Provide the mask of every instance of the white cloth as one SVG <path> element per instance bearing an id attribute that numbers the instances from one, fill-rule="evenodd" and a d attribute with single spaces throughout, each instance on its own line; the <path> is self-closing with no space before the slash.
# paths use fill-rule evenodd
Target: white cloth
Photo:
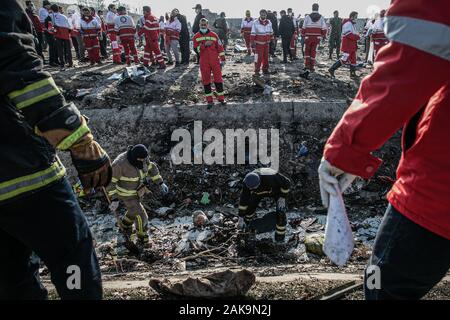
<path id="1" fill-rule="evenodd" d="M 352 253 L 354 248 L 354 241 L 350 223 L 348 219 L 343 199 L 340 190 L 336 187 L 336 195 L 331 195 L 330 202 L 328 210 L 327 221 L 325 229 L 325 236 L 323 248 L 324 252 L 333 263 L 339 266 L 343 266 L 346 264 Z"/>

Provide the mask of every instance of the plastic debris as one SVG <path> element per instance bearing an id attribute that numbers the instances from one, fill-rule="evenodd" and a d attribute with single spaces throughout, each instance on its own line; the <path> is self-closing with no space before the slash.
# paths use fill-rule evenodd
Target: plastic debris
<path id="1" fill-rule="evenodd" d="M 90 89 L 77 89 L 75 97 L 77 98 L 81 98 L 89 94 L 92 90 L 92 89 L 88 88 Z"/>
<path id="2" fill-rule="evenodd" d="M 309 153 L 309 149 L 306 147 L 305 142 L 302 142 L 299 146 L 297 152 L 297 156 L 299 157 L 303 157 L 308 155 Z"/>
<path id="3" fill-rule="evenodd" d="M 209 194 L 208 192 L 204 192 L 203 194 L 200 202 L 204 205 L 206 205 L 210 203 Z"/>
<path id="4" fill-rule="evenodd" d="M 324 240 L 324 234 L 318 233 L 314 234 L 310 234 L 305 237 L 305 242 L 306 250 L 309 252 L 320 256 L 324 254 L 323 248 Z"/>
<path id="5" fill-rule="evenodd" d="M 122 74 L 119 84 L 120 84 L 128 80 L 130 80 L 135 83 L 141 86 L 144 86 L 147 79 L 148 78 L 156 73 L 156 71 L 152 72 L 144 66 L 130 66 L 125 69 Z"/>

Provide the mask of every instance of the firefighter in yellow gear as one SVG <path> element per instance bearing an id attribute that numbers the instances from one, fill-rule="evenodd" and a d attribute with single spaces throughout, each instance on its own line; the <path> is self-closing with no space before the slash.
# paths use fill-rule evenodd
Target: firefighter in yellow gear
<path id="1" fill-rule="evenodd" d="M 167 194 L 169 190 L 162 177 L 156 164 L 149 160 L 149 154 L 147 149 L 144 145 L 140 144 L 134 146 L 130 146 L 127 151 L 121 154 L 113 161 L 112 168 L 113 173 L 111 183 L 108 187 L 108 194 L 112 200 L 110 207 L 112 211 L 118 210 L 119 200 L 125 205 L 127 211 L 120 221 L 122 231 L 126 237 L 130 237 L 133 232 L 133 225 L 134 223 L 139 246 L 146 247 L 149 241 L 148 228 L 148 216 L 141 202 L 141 198 L 148 192 L 147 186 L 150 182 L 159 185 L 162 194 Z M 124 240 L 118 240 L 119 247 Z"/>

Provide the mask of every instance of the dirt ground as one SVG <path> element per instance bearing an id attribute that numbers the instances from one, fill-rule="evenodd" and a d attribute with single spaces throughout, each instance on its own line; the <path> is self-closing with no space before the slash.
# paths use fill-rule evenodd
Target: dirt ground
<path id="1" fill-rule="evenodd" d="M 208 273 L 225 268 L 249 268 L 259 277 L 245 299 L 315 299 L 329 290 L 349 281 L 340 279 L 294 279 L 278 282 L 261 281 L 266 277 L 315 272 L 320 274 L 331 273 L 361 275 L 371 253 L 371 247 L 386 206 L 385 196 L 390 188 L 400 154 L 400 135 L 396 134 L 376 155 L 383 159 L 384 163 L 373 179 L 366 181 L 358 180 L 346 194 L 346 206 L 356 241 L 356 249 L 345 268 L 337 268 L 319 252 L 305 245 L 305 240 L 313 235 L 323 235 L 327 212 L 320 204 L 317 179 L 317 169 L 325 142 L 336 122 L 315 124 L 320 129 L 313 135 L 304 133 L 306 124 L 292 123 L 280 129 L 282 155 L 280 171 L 289 176 L 293 182 L 289 204 L 288 236 L 283 246 L 275 246 L 270 239 L 261 238 L 252 252 L 241 252 L 236 227 L 236 207 L 239 197 L 242 179 L 252 167 L 240 166 L 207 168 L 202 166 L 180 166 L 174 169 L 166 159 L 170 144 L 163 142 L 151 152 L 172 192 L 169 197 L 160 197 L 155 190 L 143 202 L 150 216 L 150 231 L 152 247 L 140 256 L 119 255 L 115 252 L 117 232 L 113 215 L 108 212 L 107 203 L 100 197 L 79 200 L 96 239 L 96 248 L 105 283 L 105 299 L 170 299 L 174 297 L 161 297 L 147 285 L 149 277 L 169 277 L 180 274 L 185 276 L 193 272 Z M 109 59 L 103 65 L 92 67 L 84 62 L 64 71 L 46 66 L 69 101 L 74 101 L 80 109 L 121 109 L 137 105 L 178 105 L 188 107 L 195 104 L 204 104 L 198 66 L 192 63 L 188 66 L 170 67 L 164 71 L 154 71 L 143 87 L 133 82 L 107 79 L 123 72 L 125 67 L 111 64 Z M 336 72 L 336 79 L 331 79 L 326 71 L 335 60 L 329 60 L 327 44 L 319 48 L 316 71 L 309 80 L 301 79 L 299 73 L 303 66 L 302 58 L 286 65 L 280 64 L 281 52 L 279 43 L 276 58 L 271 59 L 271 75 L 264 79 L 273 89 L 272 95 L 264 95 L 263 90 L 252 82 L 253 63 L 244 53 L 234 53 L 232 43 L 227 52 L 227 64 L 223 71 L 227 101 L 234 102 L 295 101 L 304 99 L 320 101 L 350 101 L 357 91 L 361 78 L 372 71 L 370 66 L 359 69 L 361 77 L 355 80 L 349 79 L 349 70 L 343 67 Z M 431 299 L 450 299 L 450 286 L 447 280 L 439 284 L 426 298 Z M 208 215 L 209 223 L 201 228 L 192 225 L 192 215 L 197 209 Z M 275 211 L 274 203 L 263 201 L 257 212 L 260 219 Z M 361 289 L 343 297 L 352 300 L 364 298 Z M 298 156 L 298 148 L 302 141 L 308 148 L 307 155 Z M 44 266 L 40 273 L 48 283 L 48 271 Z M 209 204 L 200 203 L 206 192 L 209 197 Z M 360 62 L 364 55 L 360 49 L 358 57 Z M 126 284 L 137 280 L 131 288 Z M 57 298 L 53 289 L 52 297 Z"/>
<path id="2" fill-rule="evenodd" d="M 121 84 L 116 80 L 107 80 L 111 75 L 124 71 L 125 67 L 111 64 L 109 59 L 104 61 L 103 65 L 91 67 L 86 63 L 75 63 L 76 67 L 61 71 L 57 68 L 47 67 L 53 75 L 58 85 L 64 89 L 66 98 L 73 100 L 82 108 L 103 108 L 107 107 L 124 108 L 132 105 L 145 104 L 158 105 L 188 105 L 204 103 L 203 92 L 198 66 L 194 63 L 178 67 L 170 66 L 165 71 L 153 70 L 154 74 L 147 79 L 147 85 L 139 86 L 134 83 L 126 82 Z M 271 67 L 271 75 L 265 77 L 266 83 L 273 87 L 274 93 L 269 96 L 262 95 L 263 89 L 255 85 L 251 79 L 254 72 L 253 57 L 247 57 L 245 53 L 235 53 L 233 43 L 240 41 L 233 39 L 227 50 L 227 63 L 223 71 L 224 83 L 227 101 L 234 102 L 287 101 L 302 99 L 323 100 L 345 100 L 353 98 L 359 86 L 360 79 L 371 72 L 371 66 L 360 68 L 359 73 L 361 77 L 355 80 L 350 79 L 348 68 L 343 67 L 336 72 L 336 79 L 331 79 L 327 70 L 336 60 L 329 60 L 327 44 L 320 46 L 317 59 L 316 73 L 312 75 L 310 80 L 300 79 L 299 74 L 303 67 L 303 61 L 300 46 L 297 55 L 299 59 L 287 64 L 281 64 L 282 59 L 281 42 L 277 47 L 276 57 L 270 59 Z M 85 88 L 89 93 L 77 99 L 77 91 Z M 358 61 L 363 61 L 364 54 L 359 50 Z M 138 49 L 142 57 L 142 48 Z"/>

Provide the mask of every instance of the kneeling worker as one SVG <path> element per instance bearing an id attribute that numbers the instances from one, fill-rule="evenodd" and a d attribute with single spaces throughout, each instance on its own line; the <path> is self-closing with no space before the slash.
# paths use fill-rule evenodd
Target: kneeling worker
<path id="1" fill-rule="evenodd" d="M 239 206 L 239 228 L 244 229 L 253 220 L 257 206 L 262 199 L 269 197 L 275 199 L 277 206 L 277 218 L 275 236 L 276 241 L 281 242 L 285 240 L 286 226 L 287 221 L 286 216 L 286 198 L 289 192 L 291 182 L 287 177 L 270 168 L 259 168 L 246 175 L 243 182 L 243 188 L 240 199 Z"/>
<path id="2" fill-rule="evenodd" d="M 138 246 L 144 248 L 148 246 L 149 239 L 148 232 L 148 217 L 144 207 L 141 203 L 141 199 L 147 190 L 145 186 L 152 182 L 159 185 L 162 194 L 167 194 L 169 190 L 167 186 L 163 181 L 156 164 L 148 160 L 149 154 L 147 149 L 143 144 L 139 144 L 132 147 L 130 146 L 127 151 L 119 155 L 114 161 L 112 165 L 113 175 L 111 183 L 108 187 L 108 195 L 112 198 L 112 202 L 109 208 L 113 211 L 117 210 L 120 199 L 128 209 L 126 213 L 119 222 L 123 234 L 118 243 L 119 250 L 125 245 L 132 233 L 134 223 L 136 229 L 136 233 L 138 240 Z"/>

